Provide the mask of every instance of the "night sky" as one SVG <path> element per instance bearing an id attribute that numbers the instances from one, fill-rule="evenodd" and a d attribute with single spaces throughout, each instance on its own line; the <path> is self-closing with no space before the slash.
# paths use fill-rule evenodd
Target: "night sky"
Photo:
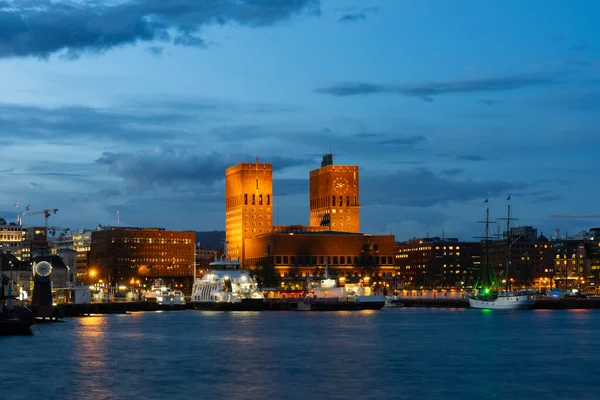
<path id="1" fill-rule="evenodd" d="M 557 227 L 570 233 L 600 225 L 600 220 L 551 220 L 549 214 L 600 214 L 597 171 L 600 165 L 600 1 L 508 0 L 321 0 L 104 0 L 92 1 L 0 0 L 0 183 L 0 216 L 15 221 L 17 211 L 60 208 L 49 224 L 74 229 L 116 224 L 119 209 L 121 225 L 162 227 L 180 230 L 224 230 L 224 169 L 239 162 L 273 162 L 275 219 L 281 224 L 308 224 L 308 174 L 331 148 L 336 163 L 361 166 L 362 230 L 369 233 L 394 233 L 398 240 L 429 235 L 470 239 L 483 233 L 476 221 L 484 217 L 486 197 L 493 217 L 504 217 L 509 193 L 517 223 L 536 226 L 549 238 Z M 36 215 L 30 221 L 42 226 L 44 216 Z"/>

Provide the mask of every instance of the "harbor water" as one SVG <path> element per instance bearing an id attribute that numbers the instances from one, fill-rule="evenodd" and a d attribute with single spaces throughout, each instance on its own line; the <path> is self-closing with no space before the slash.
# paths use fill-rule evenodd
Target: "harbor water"
<path id="1" fill-rule="evenodd" d="M 557 398 L 600 399 L 600 384 L 596 373 L 600 370 L 600 312 L 592 310 L 571 310 L 495 311 L 460 309 L 393 308 L 376 311 L 346 312 L 202 312 L 198 311 L 144 312 L 67 319 L 63 322 L 36 326 L 32 337 L 0 337 L 0 399 L 6 399 L 304 399 L 496 399 Z"/>

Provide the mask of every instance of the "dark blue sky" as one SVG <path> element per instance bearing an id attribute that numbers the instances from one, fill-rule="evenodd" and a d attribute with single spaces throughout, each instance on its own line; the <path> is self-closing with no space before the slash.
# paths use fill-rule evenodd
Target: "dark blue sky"
<path id="1" fill-rule="evenodd" d="M 549 220 L 548 214 L 600 214 L 598 180 L 600 127 L 600 1 L 373 0 L 368 1 L 316 0 L 152 0 L 90 1 L 0 0 L 0 138 L 1 214 L 12 220 L 16 217 L 15 201 L 34 210 L 59 207 L 51 224 L 74 229 L 116 223 L 116 210 L 120 210 L 122 224 L 197 230 L 224 229 L 224 168 L 258 157 L 275 165 L 275 199 L 280 224 L 308 223 L 308 173 L 331 146 L 337 162 L 361 166 L 362 230 L 373 233 L 394 232 L 398 240 L 428 235 L 458 236 L 467 240 L 482 233 L 475 221 L 484 216 L 484 199 L 489 197 L 492 216 L 504 216 L 508 193 L 519 223 L 537 226 L 549 237 L 555 228 L 572 232 L 600 224 L 593 220 Z M 43 223 L 43 216 L 34 216 L 32 222 Z"/>

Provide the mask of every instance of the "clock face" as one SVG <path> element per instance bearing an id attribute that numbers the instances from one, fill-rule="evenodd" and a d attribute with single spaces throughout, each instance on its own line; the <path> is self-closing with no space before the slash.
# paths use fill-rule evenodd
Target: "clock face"
<path id="1" fill-rule="evenodd" d="M 44 277 L 50 275 L 52 268 L 51 264 L 45 261 L 41 261 L 35 265 L 35 273 L 40 276 Z"/>
<path id="2" fill-rule="evenodd" d="M 333 191 L 337 194 L 343 194 L 347 192 L 349 185 L 348 180 L 343 177 L 339 177 L 334 180 L 333 185 Z"/>

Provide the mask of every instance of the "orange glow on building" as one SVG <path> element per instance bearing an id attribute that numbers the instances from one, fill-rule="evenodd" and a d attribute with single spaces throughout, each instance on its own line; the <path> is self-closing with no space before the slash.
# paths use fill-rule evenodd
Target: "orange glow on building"
<path id="1" fill-rule="evenodd" d="M 325 154 L 320 168 L 310 171 L 310 226 L 328 226 L 331 231 L 359 233 L 360 229 L 359 170 L 359 166 L 339 165 L 333 165 L 333 154 Z"/>
<path id="2" fill-rule="evenodd" d="M 273 202 L 272 181 L 272 164 L 260 164 L 257 157 L 256 163 L 241 163 L 226 169 L 226 238 L 228 245 L 228 251 L 232 258 L 243 260 L 244 250 L 244 239 L 267 233 L 271 233 L 273 224 L 272 219 Z"/>

